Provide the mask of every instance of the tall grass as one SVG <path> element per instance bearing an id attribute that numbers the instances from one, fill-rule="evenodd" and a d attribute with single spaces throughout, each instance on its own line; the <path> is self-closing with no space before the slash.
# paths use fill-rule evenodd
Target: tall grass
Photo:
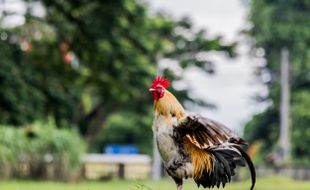
<path id="1" fill-rule="evenodd" d="M 37 122 L 35 123 L 24 127 L 16 128 L 9 126 L 0 126 L 0 177 L 4 178 L 17 177 L 47 178 L 52 179 L 60 179 L 65 180 L 70 178 L 74 173 L 78 173 L 81 166 L 80 158 L 85 152 L 85 144 L 76 131 L 68 129 L 57 129 L 53 122 Z"/>

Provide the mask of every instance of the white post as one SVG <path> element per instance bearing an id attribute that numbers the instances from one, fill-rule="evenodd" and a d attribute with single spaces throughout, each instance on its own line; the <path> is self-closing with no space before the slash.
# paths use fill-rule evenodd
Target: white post
<path id="1" fill-rule="evenodd" d="M 162 169 L 161 164 L 161 159 L 159 153 L 157 149 L 156 141 L 154 137 L 153 144 L 153 156 L 152 173 L 152 179 L 155 180 L 160 180 L 161 178 Z"/>
<path id="2" fill-rule="evenodd" d="M 290 157 L 290 129 L 289 131 L 290 116 L 289 112 L 290 112 L 290 96 L 289 75 L 289 52 L 287 48 L 282 48 L 281 53 L 281 92 L 280 123 L 280 137 L 279 142 L 280 152 L 281 161 L 287 161 Z"/>

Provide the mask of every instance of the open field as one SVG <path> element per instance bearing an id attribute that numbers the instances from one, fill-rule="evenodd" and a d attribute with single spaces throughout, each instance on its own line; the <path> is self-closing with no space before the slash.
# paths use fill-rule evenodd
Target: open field
<path id="1" fill-rule="evenodd" d="M 0 181 L 0 190 L 174 190 L 175 188 L 173 181 L 169 179 L 165 179 L 158 182 L 150 181 L 152 180 L 132 181 L 119 181 L 117 180 L 105 182 L 94 181 L 90 182 L 67 183 L 57 182 L 31 181 Z M 278 177 L 259 178 L 256 187 L 257 190 L 273 190 L 277 189 L 286 190 L 310 190 L 310 182 L 298 181 L 294 181 L 291 179 Z M 250 181 L 244 182 L 238 182 L 230 184 L 224 189 L 228 190 L 244 190 L 249 189 L 250 185 Z M 187 181 L 185 186 L 185 190 L 191 190 L 198 189 L 196 185 L 191 181 Z"/>

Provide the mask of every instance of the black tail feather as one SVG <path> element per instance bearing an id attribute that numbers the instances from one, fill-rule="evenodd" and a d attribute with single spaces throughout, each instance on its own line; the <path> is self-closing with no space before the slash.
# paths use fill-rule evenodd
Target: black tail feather
<path id="1" fill-rule="evenodd" d="M 256 176 L 255 167 L 250 157 L 249 156 L 240 146 L 236 145 L 237 146 L 233 146 L 239 150 L 242 156 L 245 160 L 249 168 L 251 175 L 252 184 L 250 190 L 253 190 L 256 182 Z"/>
<path id="2" fill-rule="evenodd" d="M 219 188 L 222 184 L 223 188 L 227 182 L 228 184 L 231 180 L 231 177 L 235 175 L 235 170 L 237 166 L 245 166 L 245 161 L 249 168 L 251 173 L 252 185 L 250 190 L 254 190 L 253 189 L 255 185 L 256 177 L 255 168 L 250 158 L 244 150 L 240 146 L 236 145 L 231 147 L 223 147 L 223 146 L 210 149 L 205 149 L 208 153 L 213 155 L 215 159 L 213 172 L 209 173 L 205 170 L 203 177 L 194 180 L 198 186 L 201 185 L 205 188 L 207 187 L 210 188 L 217 187 Z"/>

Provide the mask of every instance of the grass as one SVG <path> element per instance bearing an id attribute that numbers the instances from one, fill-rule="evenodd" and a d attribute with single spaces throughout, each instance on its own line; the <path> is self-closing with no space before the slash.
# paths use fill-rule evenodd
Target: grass
<path id="1" fill-rule="evenodd" d="M 87 181 L 75 183 L 52 182 L 40 181 L 24 181 L 20 180 L 14 181 L 0 181 L 0 190 L 176 190 L 173 180 L 165 179 L 157 182 L 149 180 L 135 181 L 123 181 L 115 180 L 106 182 L 94 181 Z M 295 181 L 291 179 L 287 178 L 279 177 L 267 177 L 258 179 L 255 190 L 273 190 L 277 189 L 286 190 L 310 190 L 310 182 L 300 181 Z M 225 190 L 247 190 L 250 186 L 250 181 L 244 182 L 237 182 L 229 184 L 225 187 Z M 194 190 L 198 188 L 194 182 L 186 180 L 184 190 Z"/>

